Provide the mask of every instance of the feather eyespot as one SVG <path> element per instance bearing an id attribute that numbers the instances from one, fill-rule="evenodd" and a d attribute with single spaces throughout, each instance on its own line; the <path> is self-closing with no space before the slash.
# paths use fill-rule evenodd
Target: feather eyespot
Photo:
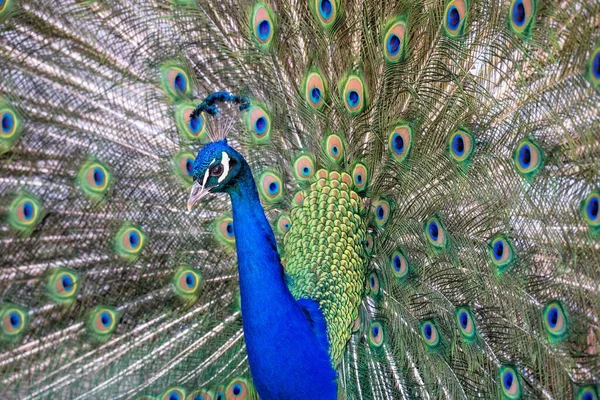
<path id="1" fill-rule="evenodd" d="M 118 231 L 115 237 L 115 242 L 114 247 L 117 254 L 124 258 L 132 260 L 136 259 L 140 254 L 145 245 L 146 238 L 143 232 L 139 229 L 131 224 L 125 223 Z"/>
<path id="2" fill-rule="evenodd" d="M 500 372 L 501 384 L 502 391 L 505 397 L 512 399 L 519 399 L 521 396 L 521 388 L 517 372 L 513 367 L 505 366 L 502 367 Z"/>
<path id="3" fill-rule="evenodd" d="M 0 320 L 2 321 L 1 330 L 2 334 L 0 337 L 4 341 L 14 341 L 19 339 L 27 326 L 29 321 L 29 317 L 26 309 L 13 304 L 7 303 L 0 308 Z"/>
<path id="4" fill-rule="evenodd" d="M 598 396 L 596 390 L 593 386 L 587 386 L 580 388 L 577 396 L 577 400 L 598 400 Z"/>
<path id="5" fill-rule="evenodd" d="M 377 347 L 381 347 L 384 342 L 384 330 L 382 324 L 379 322 L 371 322 L 369 333 L 369 342 L 372 346 Z"/>
<path id="6" fill-rule="evenodd" d="M 226 400 L 225 398 L 225 394 L 221 391 L 217 391 L 215 398 L 215 400 Z"/>
<path id="7" fill-rule="evenodd" d="M 546 305 L 544 309 L 543 316 L 544 327 L 549 336 L 551 342 L 559 341 L 565 338 L 567 334 L 568 324 L 567 316 L 561 303 L 557 301 L 555 301 Z"/>
<path id="8" fill-rule="evenodd" d="M 541 169 L 544 163 L 544 156 L 539 146 L 531 140 L 525 139 L 520 142 L 515 151 L 513 158 L 517 169 L 520 174 L 529 179 L 533 178 Z"/>
<path id="9" fill-rule="evenodd" d="M 425 343 L 429 348 L 433 348 L 439 345 L 440 341 L 440 337 L 436 326 L 433 321 L 424 321 L 421 325 L 421 334 Z"/>
<path id="10" fill-rule="evenodd" d="M 271 135 L 271 120 L 269 116 L 264 109 L 260 106 L 253 106 L 248 114 L 248 117 L 246 121 L 247 130 L 252 133 L 252 138 L 255 142 L 260 143 L 264 143 L 270 141 Z"/>
<path id="11" fill-rule="evenodd" d="M 405 255 L 403 250 L 399 249 L 392 254 L 390 265 L 391 264 L 392 273 L 393 273 L 395 277 L 401 280 L 405 279 L 409 273 L 409 264 L 406 256 Z"/>
<path id="12" fill-rule="evenodd" d="M 329 159 L 333 162 L 337 163 L 343 159 L 344 151 L 344 143 L 339 135 L 332 134 L 327 137 L 325 144 L 325 149 Z"/>
<path id="13" fill-rule="evenodd" d="M 465 29 L 468 10 L 469 4 L 469 0 L 452 0 L 447 3 L 444 16 L 444 26 L 446 34 L 451 37 L 456 37 L 462 35 Z"/>
<path id="14" fill-rule="evenodd" d="M 385 59 L 390 63 L 396 63 L 404 60 L 406 51 L 406 24 L 404 20 L 399 18 L 389 22 L 383 42 Z"/>
<path id="15" fill-rule="evenodd" d="M 380 290 L 380 286 L 379 279 L 376 273 L 374 272 L 368 276 L 367 281 L 368 288 L 370 292 L 371 296 L 376 296 L 379 294 Z"/>
<path id="16" fill-rule="evenodd" d="M 489 254 L 491 259 L 493 263 L 497 268 L 499 272 L 503 272 L 512 266 L 516 261 L 512 244 L 510 240 L 506 236 L 502 235 L 497 235 L 490 241 L 489 248 Z"/>
<path id="17" fill-rule="evenodd" d="M 365 164 L 361 163 L 356 163 L 353 168 L 352 176 L 354 188 L 358 192 L 362 192 L 367 189 L 369 178 L 368 170 Z"/>
<path id="18" fill-rule="evenodd" d="M 342 95 L 344 101 L 344 105 L 351 115 L 355 115 L 358 114 L 364 110 L 366 103 L 366 92 L 363 79 L 359 75 L 350 74 L 346 78 L 342 85 L 343 88 Z"/>
<path id="19" fill-rule="evenodd" d="M 318 72 L 310 72 L 305 81 L 305 98 L 308 104 L 313 108 L 317 110 L 322 109 L 325 103 L 327 92 L 325 85 L 325 81 L 322 75 Z"/>
<path id="20" fill-rule="evenodd" d="M 334 24 L 339 14 L 340 10 L 339 0 L 313 0 L 314 9 L 316 12 L 317 17 L 322 26 L 327 29 L 331 28 Z"/>
<path id="21" fill-rule="evenodd" d="M 471 342 L 475 339 L 476 335 L 476 331 L 475 322 L 471 310 L 467 307 L 459 307 L 456 312 L 456 319 L 459 330 L 462 337 L 467 343 Z"/>
<path id="22" fill-rule="evenodd" d="M 516 33 L 520 35 L 528 34 L 533 24 L 537 6 L 537 0 L 512 0 L 509 11 L 510 28 Z"/>
<path id="23" fill-rule="evenodd" d="M 253 389 L 250 383 L 244 379 L 238 378 L 232 380 L 228 385 L 226 389 L 226 400 L 234 400 L 238 399 L 240 400 L 250 398 L 250 393 Z"/>
<path id="24" fill-rule="evenodd" d="M 425 225 L 426 237 L 430 244 L 439 249 L 446 247 L 447 243 L 447 237 L 445 229 L 440 220 L 436 217 L 431 217 L 426 221 Z"/>
<path id="25" fill-rule="evenodd" d="M 180 135 L 184 140 L 199 141 L 206 144 L 209 140 L 206 129 L 206 125 L 205 114 L 203 113 L 193 118 L 190 118 L 194 110 L 194 105 L 187 103 L 178 104 L 175 110 L 175 121 Z"/>
<path id="26" fill-rule="evenodd" d="M 283 185 L 282 180 L 278 173 L 271 171 L 267 170 L 261 174 L 259 180 L 260 182 L 259 187 L 259 191 L 266 202 L 271 203 L 275 203 L 281 200 L 283 196 Z"/>
<path id="27" fill-rule="evenodd" d="M 388 143 L 388 149 L 394 160 L 401 162 L 405 160 L 409 154 L 412 146 L 412 129 L 409 124 L 403 123 L 399 123 L 392 131 L 389 136 Z"/>
<path id="28" fill-rule="evenodd" d="M 212 400 L 213 398 L 210 392 L 203 390 L 193 391 L 188 397 L 188 400 Z"/>
<path id="29" fill-rule="evenodd" d="M 295 177 L 298 181 L 304 182 L 310 180 L 314 176 L 315 172 L 315 164 L 314 157 L 307 153 L 305 153 L 298 156 L 295 160 L 293 169 Z"/>
<path id="30" fill-rule="evenodd" d="M 112 178 L 107 168 L 99 162 L 89 161 L 82 165 L 77 178 L 79 186 L 85 194 L 93 198 L 100 198 L 107 192 Z"/>
<path id="31" fill-rule="evenodd" d="M 182 183 L 187 184 L 193 182 L 194 162 L 195 158 L 193 154 L 188 152 L 180 152 L 175 155 L 173 159 L 174 167 L 174 171 L 177 176 L 181 179 Z"/>
<path id="32" fill-rule="evenodd" d="M 276 224 L 277 229 L 276 229 L 278 234 L 283 235 L 289 231 L 291 227 L 291 222 L 287 214 L 281 214 L 278 218 Z"/>
<path id="33" fill-rule="evenodd" d="M 27 195 L 21 195 L 14 199 L 9 207 L 8 219 L 11 226 L 20 231 L 27 233 L 31 232 L 40 218 L 41 210 L 41 206 L 35 197 Z"/>
<path id="34" fill-rule="evenodd" d="M 389 201 L 385 199 L 380 199 L 374 204 L 375 216 L 374 222 L 379 228 L 384 228 L 388 221 L 389 221 L 391 209 L 391 205 Z"/>
<path id="35" fill-rule="evenodd" d="M 215 223 L 214 234 L 216 240 L 225 245 L 233 245 L 235 242 L 235 233 L 233 220 L 230 216 L 226 215 L 220 217 L 216 219 Z"/>
<path id="36" fill-rule="evenodd" d="M 296 206 L 301 207 L 304 203 L 305 196 L 304 192 L 300 191 L 298 192 L 296 192 L 293 198 L 293 202 Z"/>
<path id="37" fill-rule="evenodd" d="M 19 116 L 14 108 L 5 103 L 0 98 L 0 154 L 10 150 L 23 131 L 23 127 L 20 116 Z M 2 15 L 0 10 L 0 23 L 2 20 Z"/>
<path id="38" fill-rule="evenodd" d="M 268 50 L 273 42 L 275 27 L 271 10 L 267 8 L 267 6 L 261 3 L 259 3 L 254 6 L 252 17 L 253 36 L 261 49 Z"/>
<path id="39" fill-rule="evenodd" d="M 450 135 L 448 141 L 448 145 L 450 154 L 452 159 L 462 165 L 466 167 L 473 153 L 474 149 L 474 138 L 469 132 L 464 129 L 460 129 Z"/>
<path id="40" fill-rule="evenodd" d="M 200 273 L 187 265 L 183 265 L 175 273 L 172 280 L 175 293 L 177 296 L 187 299 L 197 296 L 202 282 L 202 277 Z"/>
<path id="41" fill-rule="evenodd" d="M 166 63 L 161 68 L 161 82 L 163 89 L 170 98 L 175 99 L 187 96 L 191 90 L 191 81 L 188 72 L 179 66 L 172 63 Z"/>
<path id="42" fill-rule="evenodd" d="M 588 71 L 588 78 L 593 85 L 598 89 L 600 89 L 600 46 L 594 49 L 589 60 Z"/>
<path id="43" fill-rule="evenodd" d="M 69 302 L 74 300 L 79 288 L 80 281 L 77 274 L 74 271 L 63 268 L 59 268 L 52 273 L 49 278 L 46 287 L 49 296 L 56 302 Z"/>
<path id="44" fill-rule="evenodd" d="M 185 389 L 177 387 L 171 387 L 173 388 L 168 388 L 161 396 L 161 400 L 186 400 L 186 393 Z"/>
<path id="45" fill-rule="evenodd" d="M 600 231 L 600 191 L 594 191 L 590 193 L 582 203 L 581 210 L 581 215 L 588 225 L 595 232 Z"/>
<path id="46" fill-rule="evenodd" d="M 115 308 L 103 306 L 96 306 L 90 313 L 87 322 L 88 332 L 99 339 L 105 339 L 113 333 L 116 328 L 118 321 L 118 314 Z"/>
<path id="47" fill-rule="evenodd" d="M 372 233 L 368 233 L 365 242 L 365 249 L 367 253 L 367 255 L 371 255 L 374 249 L 374 237 Z"/>

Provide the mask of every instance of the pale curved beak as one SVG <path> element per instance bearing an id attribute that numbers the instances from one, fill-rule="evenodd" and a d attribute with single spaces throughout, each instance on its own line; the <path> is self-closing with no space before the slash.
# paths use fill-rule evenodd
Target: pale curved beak
<path id="1" fill-rule="evenodd" d="M 193 207 L 197 202 L 210 193 L 209 190 L 204 188 L 204 186 L 197 181 L 195 181 L 192 187 L 190 195 L 187 204 L 187 208 L 188 212 L 192 210 Z"/>

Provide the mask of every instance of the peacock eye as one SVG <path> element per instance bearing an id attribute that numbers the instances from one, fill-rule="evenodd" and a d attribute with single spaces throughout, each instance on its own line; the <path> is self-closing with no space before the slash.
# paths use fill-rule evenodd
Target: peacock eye
<path id="1" fill-rule="evenodd" d="M 210 171 L 210 175 L 213 176 L 220 176 L 223 172 L 223 165 L 221 164 L 217 164 L 217 165 L 211 168 Z"/>

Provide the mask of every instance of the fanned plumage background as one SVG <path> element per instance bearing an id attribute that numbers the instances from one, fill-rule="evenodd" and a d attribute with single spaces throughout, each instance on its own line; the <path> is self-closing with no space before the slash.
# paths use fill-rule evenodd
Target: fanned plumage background
<path id="1" fill-rule="evenodd" d="M 224 195 L 207 198 L 195 212 L 184 211 L 191 181 L 187 167 L 202 144 L 227 129 L 229 142 L 244 154 L 258 181 L 265 177 L 282 182 L 275 200 L 263 195 L 263 203 L 282 245 L 294 193 L 307 187 L 294 162 L 304 154 L 311 178 L 319 168 L 355 173 L 357 164 L 364 165 L 364 187 L 354 186 L 371 206 L 368 271 L 360 316 L 338 368 L 341 395 L 346 399 L 449 398 L 494 398 L 508 395 L 503 385 L 509 367 L 522 398 L 595 399 L 600 373 L 599 345 L 600 277 L 599 226 L 590 205 L 600 197 L 600 4 L 595 1 L 535 1 L 522 32 L 510 24 L 517 1 L 333 1 L 333 24 L 320 23 L 319 0 L 232 1 L 0 1 L 0 111 L 2 118 L 0 169 L 0 276 L 0 391 L 2 398 L 136 398 L 142 394 L 163 397 L 205 389 L 204 396 L 254 397 L 244 347 L 229 200 Z M 227 113 L 216 119 L 203 115 L 191 124 L 188 112 L 210 93 L 224 90 L 250 97 L 257 113 L 265 118 L 266 132 L 258 132 L 250 113 Z M 389 58 L 388 28 L 400 20 L 405 31 L 398 60 Z M 350 113 L 344 83 L 350 75 L 360 82 L 361 107 Z M 311 102 L 307 78 L 311 72 L 321 78 L 323 106 Z M 268 16 L 271 37 L 263 41 L 253 17 L 261 6 Z M 449 8 L 466 4 L 457 32 L 448 28 Z M 519 168 L 521 146 L 528 144 L 535 168 Z M 547 325 L 552 306 L 564 323 L 564 333 Z M 453 153 L 453 138 L 461 132 L 467 158 Z M 330 133 L 340 135 L 341 157 L 332 157 Z M 471 336 L 459 325 L 464 311 L 476 334 Z M 500 239 L 508 259 L 493 259 Z M 110 315 L 110 329 L 96 324 L 102 313 Z M 431 221 L 435 223 L 444 242 L 432 240 Z M 21 324 L 10 318 L 18 310 Z M 65 273 L 73 279 L 64 287 Z"/>

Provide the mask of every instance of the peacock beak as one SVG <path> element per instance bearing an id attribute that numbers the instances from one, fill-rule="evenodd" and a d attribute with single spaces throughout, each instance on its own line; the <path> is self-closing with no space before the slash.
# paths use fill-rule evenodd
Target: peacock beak
<path id="1" fill-rule="evenodd" d="M 188 212 L 192 210 L 193 206 L 201 199 L 211 192 L 209 192 L 209 190 L 204 188 L 204 186 L 197 181 L 195 181 L 192 187 L 191 193 L 187 203 L 187 208 Z"/>

